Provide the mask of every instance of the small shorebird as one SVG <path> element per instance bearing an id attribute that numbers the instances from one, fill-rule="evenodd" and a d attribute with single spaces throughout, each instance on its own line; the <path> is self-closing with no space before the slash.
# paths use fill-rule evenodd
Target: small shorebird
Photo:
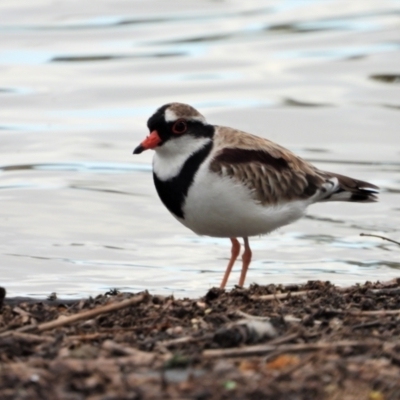
<path id="1" fill-rule="evenodd" d="M 220 286 L 224 289 L 234 263 L 240 252 L 240 244 L 236 237 L 243 237 L 244 248 L 239 286 L 243 286 L 252 255 L 248 237 L 268 233 L 282 226 L 292 223 L 304 215 L 307 206 L 317 202 L 329 201 L 372 202 L 377 201 L 376 193 L 379 188 L 373 184 L 337 174 L 320 170 L 283 147 L 268 140 L 232 128 L 208 124 L 203 115 L 189 105 L 180 103 L 170 103 L 159 108 L 147 121 L 150 134 L 134 151 L 135 155 L 154 148 L 153 176 L 156 189 L 161 200 L 174 217 L 198 235 L 230 238 L 232 244 L 230 260 Z"/>

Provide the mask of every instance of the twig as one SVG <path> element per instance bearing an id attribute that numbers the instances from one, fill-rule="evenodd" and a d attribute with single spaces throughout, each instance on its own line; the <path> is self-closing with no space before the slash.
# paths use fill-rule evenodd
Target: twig
<path id="1" fill-rule="evenodd" d="M 121 355 L 126 356 L 136 357 L 138 364 L 145 365 L 149 365 L 153 362 L 155 358 L 155 354 L 151 353 L 145 352 L 119 344 L 111 340 L 107 340 L 102 343 L 102 348 L 108 351 L 118 353 Z"/>
<path id="2" fill-rule="evenodd" d="M 352 329 L 353 330 L 368 328 L 374 327 L 382 325 L 382 321 L 378 320 L 374 320 L 376 321 L 372 321 L 365 323 L 363 323 L 356 325 L 353 326 Z"/>
<path id="3" fill-rule="evenodd" d="M 7 327 L 4 328 L 0 330 L 0 337 L 3 337 L 8 336 L 16 332 L 22 333 L 27 331 L 31 331 L 39 325 L 36 322 L 29 325 L 26 325 L 13 330 L 11 330 Z"/>
<path id="4" fill-rule="evenodd" d="M 398 242 L 389 238 L 383 236 L 377 235 L 372 234 L 360 233 L 360 236 L 364 236 L 380 238 L 381 239 L 394 243 L 398 245 L 400 245 L 400 242 Z"/>
<path id="5" fill-rule="evenodd" d="M 63 318 L 59 320 L 52 321 L 38 325 L 37 329 L 39 332 L 64 326 L 75 322 L 84 319 L 89 319 L 97 316 L 103 314 L 118 310 L 134 305 L 141 303 L 146 297 L 144 294 L 142 294 L 132 298 L 124 300 L 120 302 L 114 302 L 100 307 Z"/>
<path id="6" fill-rule="evenodd" d="M 368 289 L 367 293 L 370 293 L 378 295 L 396 295 L 400 294 L 400 288 L 385 288 L 381 289 Z"/>
<path id="7" fill-rule="evenodd" d="M 271 317 L 267 316 L 257 316 L 249 314 L 240 310 L 236 310 L 235 309 L 234 314 L 243 318 L 260 321 L 268 321 L 272 318 Z"/>
<path id="8" fill-rule="evenodd" d="M 331 310 L 330 308 L 329 313 L 341 315 L 363 316 L 378 316 L 395 315 L 400 314 L 400 309 L 390 310 L 374 310 L 370 311 L 354 310 Z"/>
<path id="9" fill-rule="evenodd" d="M 283 344 L 289 342 L 298 338 L 299 337 L 299 333 L 292 333 L 294 334 L 289 334 L 285 336 L 282 336 L 278 338 L 272 340 L 267 344 L 271 345 L 275 345 L 275 346 Z"/>
<path id="10" fill-rule="evenodd" d="M 162 341 L 157 343 L 157 347 L 163 347 L 167 348 L 176 345 L 191 343 L 199 342 L 205 340 L 212 339 L 214 336 L 214 334 L 205 334 L 205 335 L 197 337 L 189 336 L 181 337 Z"/>
<path id="11" fill-rule="evenodd" d="M 200 341 L 212 339 L 214 336 L 213 332 L 212 334 L 206 334 L 202 336 L 198 337 L 189 336 L 181 337 L 163 341 L 157 343 L 157 347 L 163 347 L 167 348 L 176 345 L 180 345 L 184 344 L 200 342 Z M 298 333 L 289 334 L 289 335 L 277 338 L 270 341 L 269 344 L 281 344 L 298 338 Z"/>
<path id="12" fill-rule="evenodd" d="M 77 335 L 73 335 L 67 336 L 63 339 L 65 340 L 72 341 L 85 341 L 89 340 L 89 341 L 98 339 L 107 338 L 111 336 L 111 335 L 107 333 L 97 332 L 98 333 L 87 334 Z"/>
<path id="13" fill-rule="evenodd" d="M 237 310 L 233 313 L 246 319 L 247 319 L 259 321 L 269 321 L 271 320 L 271 316 L 257 316 L 246 313 L 240 310 Z M 286 315 L 288 316 L 282 316 L 283 320 L 287 323 L 298 323 L 302 321 L 302 319 L 300 318 L 295 317 L 291 315 Z M 318 324 L 322 323 L 319 321 L 314 321 L 314 323 Z M 276 313 L 274 316 L 278 316 Z"/>
<path id="14" fill-rule="evenodd" d="M 241 348 L 223 349 L 215 349 L 202 351 L 205 358 L 232 357 L 253 356 L 263 355 L 272 351 L 283 352 L 292 352 L 307 351 L 329 349 L 335 349 L 345 347 L 358 347 L 382 345 L 382 343 L 369 341 L 360 341 L 342 340 L 344 341 L 333 342 L 305 343 L 297 344 L 273 345 L 270 344 L 249 346 Z"/>
<path id="15" fill-rule="evenodd" d="M 290 342 L 296 339 L 301 335 L 298 331 L 297 333 L 289 334 L 285 336 L 274 339 L 269 341 L 268 344 L 277 346 L 280 345 Z M 277 357 L 282 354 L 282 351 L 272 351 L 264 357 L 263 361 L 267 362 L 267 361 Z"/>
<path id="16" fill-rule="evenodd" d="M 145 294 L 141 294 L 132 298 L 124 300 L 120 302 L 115 302 L 90 310 L 78 313 L 70 316 L 59 318 L 55 320 L 48 322 L 43 323 L 38 325 L 36 324 L 25 326 L 14 331 L 9 331 L 3 332 L 0 336 L 5 336 L 10 334 L 13 332 L 25 332 L 31 330 L 37 330 L 38 332 L 42 332 L 46 330 L 57 328 L 74 323 L 75 322 L 84 319 L 89 319 L 97 316 L 103 314 L 118 310 L 124 308 L 141 303 L 147 296 Z"/>
<path id="17" fill-rule="evenodd" d="M 22 341 L 27 343 L 34 344 L 40 343 L 47 342 L 47 343 L 54 342 L 54 338 L 50 337 L 51 336 L 41 335 L 41 336 L 33 334 L 18 332 L 15 331 L 11 332 L 11 335 L 14 339 Z"/>
<path id="18" fill-rule="evenodd" d="M 256 300 L 267 300 L 284 299 L 288 297 L 295 297 L 306 296 L 307 294 L 317 292 L 317 290 L 308 290 L 304 291 L 292 292 L 273 294 L 267 295 L 261 295 L 259 296 L 255 295 L 251 296 L 251 299 Z"/>
<path id="19" fill-rule="evenodd" d="M 24 310 L 17 306 L 16 306 L 13 308 L 13 312 L 19 315 L 23 316 L 27 316 L 32 317 L 32 315 L 28 312 Z"/>
<path id="20" fill-rule="evenodd" d="M 347 314 L 345 313 L 350 314 L 354 316 L 378 316 L 395 315 L 400 314 L 400 309 L 397 309 L 393 310 L 384 310 L 364 311 L 345 311 L 342 313 Z"/>

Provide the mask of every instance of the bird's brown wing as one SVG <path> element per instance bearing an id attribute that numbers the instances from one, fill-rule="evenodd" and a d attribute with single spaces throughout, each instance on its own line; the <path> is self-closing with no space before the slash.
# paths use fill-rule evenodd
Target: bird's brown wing
<path id="1" fill-rule="evenodd" d="M 288 150 L 268 140 L 229 128 L 217 127 L 214 142 L 213 158 L 210 164 L 210 170 L 222 176 L 228 177 L 247 186 L 256 200 L 265 205 L 272 205 L 282 202 L 308 199 L 314 197 L 313 201 L 333 200 L 354 201 L 374 201 L 372 194 L 377 187 L 371 184 L 336 174 L 321 171 L 309 163 Z"/>
<path id="2" fill-rule="evenodd" d="M 325 180 L 312 165 L 298 157 L 288 150 L 268 140 L 239 131 L 218 126 L 215 138 L 215 151 L 213 159 L 210 164 L 210 169 L 219 175 L 229 177 L 247 186 L 251 191 L 255 199 L 264 204 L 275 204 L 279 202 L 305 199 L 313 196 Z"/>

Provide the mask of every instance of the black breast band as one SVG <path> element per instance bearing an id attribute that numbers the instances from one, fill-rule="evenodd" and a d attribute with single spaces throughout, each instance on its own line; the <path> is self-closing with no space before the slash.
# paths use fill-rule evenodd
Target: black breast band
<path id="1" fill-rule="evenodd" d="M 193 181 L 195 175 L 201 164 L 207 157 L 212 149 L 213 143 L 211 140 L 210 142 L 188 158 L 177 176 L 165 181 L 159 179 L 153 171 L 153 177 L 156 189 L 161 200 L 171 213 L 180 218 L 184 219 L 183 207 L 189 188 Z"/>

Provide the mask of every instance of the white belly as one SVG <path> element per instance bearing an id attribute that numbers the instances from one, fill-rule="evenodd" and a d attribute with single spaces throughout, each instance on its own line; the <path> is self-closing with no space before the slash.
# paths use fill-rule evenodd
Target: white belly
<path id="1" fill-rule="evenodd" d="M 249 189 L 227 177 L 224 178 L 208 171 L 208 163 L 204 163 L 199 170 L 189 191 L 183 210 L 185 216 L 184 220 L 179 219 L 184 225 L 200 235 L 219 237 L 247 237 L 269 233 L 281 226 L 286 225 L 302 217 L 309 203 L 305 201 L 298 201 L 271 206 L 260 205 L 252 197 Z"/>

